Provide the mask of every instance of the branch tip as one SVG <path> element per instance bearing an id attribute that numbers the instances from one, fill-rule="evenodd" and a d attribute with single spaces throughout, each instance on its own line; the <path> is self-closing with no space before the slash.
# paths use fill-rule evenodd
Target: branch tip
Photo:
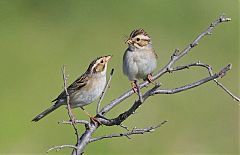
<path id="1" fill-rule="evenodd" d="M 110 74 L 112 76 L 114 72 L 114 68 L 112 68 Z"/>
<path id="2" fill-rule="evenodd" d="M 110 86 L 110 83 L 114 72 L 114 68 L 111 69 L 111 70 L 109 79 L 106 84 L 104 90 L 103 90 L 101 95 L 97 104 L 96 113 L 99 114 L 100 108 L 101 103 L 104 97 L 107 90 Z"/>
<path id="3" fill-rule="evenodd" d="M 229 64 L 221 70 L 218 74 L 221 78 L 225 76 L 227 71 L 228 71 L 232 68 L 232 64 Z"/>
<path id="4" fill-rule="evenodd" d="M 46 151 L 48 153 L 53 150 L 56 150 L 57 152 L 64 148 L 72 148 L 76 150 L 78 148 L 76 146 L 72 145 L 62 145 L 58 146 L 55 146 L 51 148 Z"/>
<path id="5" fill-rule="evenodd" d="M 221 15 L 219 19 L 221 23 L 222 22 L 226 22 L 231 21 L 231 18 L 227 17 L 223 14 L 224 15 Z"/>
<path id="6" fill-rule="evenodd" d="M 178 56 L 180 52 L 181 51 L 177 48 L 177 50 L 176 48 L 173 55 L 175 56 Z"/>
<path id="7" fill-rule="evenodd" d="M 119 124 L 119 126 L 128 131 L 130 131 L 127 126 L 123 125 L 124 124 Z"/>

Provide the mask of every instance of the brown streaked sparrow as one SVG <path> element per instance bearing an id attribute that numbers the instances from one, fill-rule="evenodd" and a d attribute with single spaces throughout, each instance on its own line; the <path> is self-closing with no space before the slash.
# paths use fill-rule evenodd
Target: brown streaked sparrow
<path id="1" fill-rule="evenodd" d="M 128 77 L 131 82 L 132 87 L 134 91 L 135 93 L 136 91 L 136 83 L 138 79 L 148 80 L 149 82 L 153 83 L 152 79 L 152 75 L 151 75 L 154 69 L 156 68 L 157 64 L 157 54 L 156 54 L 152 45 L 151 39 L 147 33 L 142 29 L 136 29 L 138 30 L 133 30 L 130 35 L 126 42 L 127 44 L 128 42 L 128 47 L 125 52 L 123 58 L 123 70 L 124 74 Z"/>
<path id="2" fill-rule="evenodd" d="M 109 56 L 105 56 L 99 57 L 92 61 L 88 68 L 86 72 L 74 81 L 67 89 L 69 96 L 70 100 L 69 103 L 71 108 L 81 107 L 83 109 L 82 107 L 87 105 L 91 103 L 97 99 L 101 94 L 106 84 L 106 74 L 108 62 L 111 58 L 110 54 Z M 38 121 L 61 106 L 67 104 L 66 100 L 67 98 L 66 93 L 64 90 L 56 99 L 51 102 L 55 102 L 55 104 L 38 115 L 31 121 L 33 121 L 37 122 Z"/>

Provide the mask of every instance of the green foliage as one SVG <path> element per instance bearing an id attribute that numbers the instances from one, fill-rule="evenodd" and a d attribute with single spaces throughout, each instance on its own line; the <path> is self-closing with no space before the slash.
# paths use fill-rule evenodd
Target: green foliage
<path id="1" fill-rule="evenodd" d="M 197 47 L 178 64 L 182 64 L 199 61 L 210 64 L 214 67 L 214 71 L 218 71 L 228 63 L 233 63 L 233 69 L 221 81 L 234 92 L 238 93 L 239 81 L 239 61 L 238 36 L 239 4 L 235 0 L 228 1 L 224 0 L 214 1 L 205 0 L 199 1 L 184 0 L 180 1 L 155 0 L 121 1 L 111 0 L 99 1 L 53 0 L 49 1 L 43 0 L 0 0 L 0 7 L 0 68 L 1 72 L 0 77 L 1 88 L 0 119 L 1 124 L 0 133 L 0 154 L 44 154 L 51 146 L 65 144 L 75 144 L 74 130 L 69 126 L 56 124 L 59 121 L 68 119 L 66 110 L 62 108 L 37 123 L 30 122 L 32 118 L 50 105 L 50 101 L 56 97 L 62 90 L 62 80 L 60 68 L 65 63 L 67 71 L 70 76 L 69 83 L 85 71 L 90 61 L 98 56 L 108 54 L 114 55 L 109 67 L 115 67 L 115 72 L 110 89 L 107 93 L 103 104 L 117 97 L 127 89 L 130 89 L 130 84 L 122 72 L 122 56 L 126 46 L 124 42 L 125 38 L 133 29 L 142 27 L 149 33 L 152 38 L 154 46 L 159 56 L 159 68 L 167 63 L 175 48 L 183 48 L 188 44 L 214 20 L 221 14 L 225 13 L 233 19 L 230 23 L 223 24 L 216 28 L 212 35 L 203 39 Z M 197 88 L 174 95 L 161 95 L 152 97 L 132 116 L 124 123 L 129 127 L 144 127 L 156 124 L 166 119 L 170 121 L 167 124 L 150 134 L 135 136 L 130 140 L 124 138 L 105 140 L 88 145 L 87 154 L 214 154 L 238 154 L 239 148 L 238 112 L 239 108 L 232 99 L 212 82 Z M 164 88 L 177 87 L 208 75 L 206 71 L 190 69 L 186 71 L 168 75 L 159 79 Z M 134 95 L 112 111 L 108 116 L 112 117 L 127 109 L 138 96 Z M 124 132 L 120 127 L 101 127 L 94 136 L 116 132 Z M 87 119 L 85 115 L 77 108 L 74 112 L 79 119 Z M 85 108 L 92 113 L 95 113 L 96 103 Z M 68 154 L 70 150 L 66 149 L 55 154 Z M 84 131 L 84 128 L 80 127 L 80 131 Z"/>

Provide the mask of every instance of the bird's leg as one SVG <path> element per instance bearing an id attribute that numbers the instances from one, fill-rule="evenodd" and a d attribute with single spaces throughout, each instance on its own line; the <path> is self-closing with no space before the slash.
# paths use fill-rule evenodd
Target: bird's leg
<path id="1" fill-rule="evenodd" d="M 148 82 L 154 84 L 152 85 L 156 85 L 158 84 L 154 82 L 153 79 L 152 74 L 148 74 L 146 79 Z"/>
<path id="2" fill-rule="evenodd" d="M 92 116 L 82 107 L 80 107 L 84 112 L 91 120 L 91 121 L 96 122 L 101 125 L 102 123 L 99 122 L 96 118 Z"/>
<path id="3" fill-rule="evenodd" d="M 88 117 L 93 117 L 82 107 L 80 107 Z"/>
<path id="4" fill-rule="evenodd" d="M 137 91 L 139 98 L 140 102 L 143 103 L 143 99 L 142 96 L 139 85 L 137 80 L 134 81 L 134 82 L 137 89 Z"/>
<path id="5" fill-rule="evenodd" d="M 137 87 L 135 83 L 136 79 L 135 81 L 131 81 L 131 85 L 132 89 L 134 92 L 135 93 L 137 93 Z"/>

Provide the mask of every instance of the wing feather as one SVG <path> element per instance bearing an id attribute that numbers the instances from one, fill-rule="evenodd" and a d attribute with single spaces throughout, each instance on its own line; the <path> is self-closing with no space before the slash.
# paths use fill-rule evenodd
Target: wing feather
<path id="1" fill-rule="evenodd" d="M 85 73 L 82 75 L 73 82 L 67 89 L 69 95 L 71 96 L 71 94 L 73 94 L 86 85 L 88 81 L 88 78 L 87 73 Z M 66 99 L 66 93 L 64 90 L 57 98 L 52 101 L 53 102 L 63 99 Z"/>

